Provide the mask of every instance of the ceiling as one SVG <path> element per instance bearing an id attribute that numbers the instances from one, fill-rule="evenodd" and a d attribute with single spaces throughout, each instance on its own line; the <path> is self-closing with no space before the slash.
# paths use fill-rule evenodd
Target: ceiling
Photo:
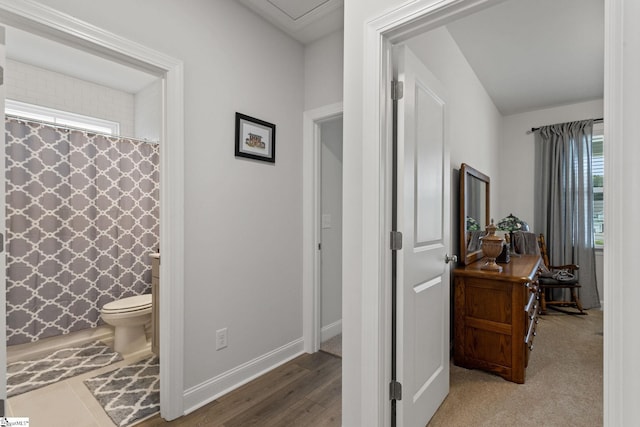
<path id="1" fill-rule="evenodd" d="M 602 98 L 604 89 L 604 0 L 509 0 L 446 25 L 448 30 L 501 113 L 507 115 Z M 306 44 L 342 27 L 343 0 L 239 0 L 245 5 L 299 41 Z"/>
<path id="2" fill-rule="evenodd" d="M 10 59 L 70 76 L 134 94 L 151 84 L 158 77 L 85 52 L 12 27 L 6 27 L 6 57 Z"/>
<path id="3" fill-rule="evenodd" d="M 604 86 L 604 0 L 510 0 L 448 24 L 447 28 L 500 112 L 506 115 L 603 98 Z"/>
<path id="4" fill-rule="evenodd" d="M 238 0 L 243 4 L 271 23 L 302 43 L 307 44 L 343 27 L 343 18 L 344 0 Z"/>
<path id="5" fill-rule="evenodd" d="M 448 24 L 448 30 L 501 113 L 507 115 L 555 106 L 602 98 L 604 75 L 604 0 L 510 0 Z M 154 81 L 157 77 L 13 28 L 7 28 L 7 57 L 12 59 L 132 93 L 136 93 Z M 342 28 L 344 0 L 238 0 L 258 14 L 302 43 L 309 43 Z"/>

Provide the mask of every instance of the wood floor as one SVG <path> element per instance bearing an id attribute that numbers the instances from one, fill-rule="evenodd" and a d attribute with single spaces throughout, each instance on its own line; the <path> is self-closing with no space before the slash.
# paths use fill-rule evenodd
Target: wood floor
<path id="1" fill-rule="evenodd" d="M 312 427 L 341 426 L 341 359 L 323 352 L 313 354 L 305 354 L 201 408 L 185 416 L 170 422 L 165 421 L 158 416 L 145 421 L 137 425 L 143 427 L 170 426 L 190 426 L 244 427 L 249 426 L 272 427 L 297 426 Z"/>

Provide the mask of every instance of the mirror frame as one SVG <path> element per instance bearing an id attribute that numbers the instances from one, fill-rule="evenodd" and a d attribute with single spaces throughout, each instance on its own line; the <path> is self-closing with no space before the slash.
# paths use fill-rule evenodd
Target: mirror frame
<path id="1" fill-rule="evenodd" d="M 467 214 L 466 209 L 467 205 L 466 200 L 466 184 L 470 177 L 483 181 L 486 185 L 485 195 L 486 207 L 486 220 L 489 221 L 490 215 L 490 178 L 486 175 L 465 163 L 462 163 L 460 170 L 460 199 L 459 214 L 460 236 L 460 260 L 464 265 L 468 265 L 482 258 L 483 257 L 482 250 L 479 250 L 467 253 L 466 230 L 466 220 Z"/>

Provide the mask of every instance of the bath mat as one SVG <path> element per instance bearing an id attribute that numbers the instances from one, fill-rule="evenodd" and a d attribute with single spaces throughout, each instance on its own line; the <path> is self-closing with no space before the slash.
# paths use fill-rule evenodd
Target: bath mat
<path id="1" fill-rule="evenodd" d="M 85 372 L 109 365 L 122 359 L 121 355 L 99 341 L 58 350 L 40 359 L 14 362 L 7 365 L 7 393 L 8 397 L 24 393 L 80 374 Z"/>
<path id="2" fill-rule="evenodd" d="M 101 405 L 105 411 L 117 426 L 121 427 L 128 426 L 136 422 L 159 412 L 160 395 L 159 384 L 159 360 L 155 355 L 134 364 L 120 368 L 84 381 L 84 383 Z"/>

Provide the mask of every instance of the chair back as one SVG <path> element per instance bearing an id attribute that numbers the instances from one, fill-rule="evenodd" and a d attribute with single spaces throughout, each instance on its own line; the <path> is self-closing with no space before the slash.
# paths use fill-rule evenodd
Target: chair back
<path id="1" fill-rule="evenodd" d="M 541 232 L 538 237 L 538 244 L 540 249 L 540 253 L 543 260 L 544 264 L 548 269 L 549 265 L 549 261 L 548 252 L 544 236 Z"/>

